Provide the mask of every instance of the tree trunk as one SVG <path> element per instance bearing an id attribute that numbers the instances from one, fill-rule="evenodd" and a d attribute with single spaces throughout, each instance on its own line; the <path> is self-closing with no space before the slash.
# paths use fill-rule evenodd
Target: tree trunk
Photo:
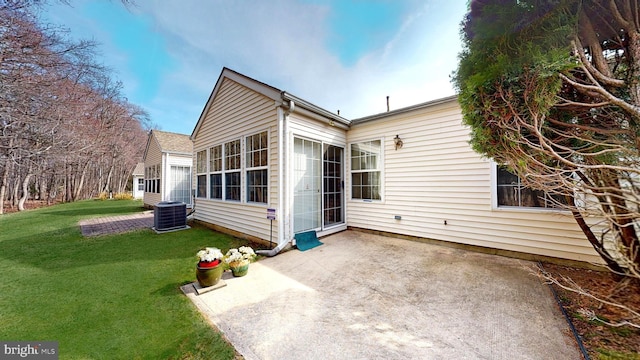
<path id="1" fill-rule="evenodd" d="M 7 157 L 4 165 L 4 169 L 2 179 L 0 182 L 0 214 L 4 214 L 4 203 L 7 192 L 8 180 L 8 176 L 12 168 L 12 163 L 10 159 L 11 157 L 13 144 L 15 139 L 11 138 L 9 140 Z"/>
<path id="2" fill-rule="evenodd" d="M 24 205 L 27 199 L 29 194 L 28 189 L 28 187 L 30 179 L 33 175 L 34 174 L 27 174 L 23 182 L 22 183 L 22 197 L 19 199 L 18 204 L 18 209 L 19 211 L 23 211 L 25 210 Z"/>
<path id="3" fill-rule="evenodd" d="M 11 201 L 12 209 L 16 207 L 18 203 L 18 197 L 20 185 L 19 178 L 16 178 L 14 181 L 12 195 Z"/>
<path id="4" fill-rule="evenodd" d="M 109 169 L 108 173 L 103 190 L 105 192 L 109 192 L 110 188 L 110 184 L 114 168 L 114 165 L 112 164 Z"/>
<path id="5" fill-rule="evenodd" d="M 57 179 L 56 173 L 52 174 L 48 182 L 48 186 L 47 205 L 51 205 L 51 200 L 54 200 L 54 203 L 57 198 L 57 193 L 59 186 L 58 177 Z"/>
<path id="6" fill-rule="evenodd" d="M 605 262 L 610 270 L 615 273 L 620 275 L 625 273 L 625 272 L 616 261 L 613 260 L 613 258 L 599 241 L 588 225 L 585 221 L 581 214 L 575 210 L 571 210 L 574 218 L 588 240 L 596 251 Z"/>
<path id="7" fill-rule="evenodd" d="M 38 181 L 39 199 L 40 200 L 42 201 L 46 199 L 47 195 L 47 185 L 46 176 L 42 175 L 38 177 Z"/>
<path id="8" fill-rule="evenodd" d="M 76 188 L 75 191 L 74 199 L 79 199 L 81 195 L 81 191 L 82 191 L 85 180 L 86 174 L 89 164 L 88 161 L 84 166 L 83 168 L 80 176 L 80 180 L 79 180 Z"/>
<path id="9" fill-rule="evenodd" d="M 0 183 L 0 215 L 4 213 L 4 201 L 6 193 L 8 172 L 6 168 L 3 174 L 2 179 Z"/>

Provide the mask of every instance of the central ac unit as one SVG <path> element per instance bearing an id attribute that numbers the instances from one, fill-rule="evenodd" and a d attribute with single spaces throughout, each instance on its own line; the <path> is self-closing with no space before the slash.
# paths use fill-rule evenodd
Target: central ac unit
<path id="1" fill-rule="evenodd" d="M 154 227 L 156 231 L 164 231 L 180 229 L 187 227 L 186 218 L 187 220 L 186 209 L 186 204 L 181 202 L 173 201 L 159 202 L 154 208 Z"/>

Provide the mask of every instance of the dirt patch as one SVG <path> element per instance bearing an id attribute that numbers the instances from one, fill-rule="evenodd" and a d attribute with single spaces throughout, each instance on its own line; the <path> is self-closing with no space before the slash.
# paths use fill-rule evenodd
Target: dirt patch
<path id="1" fill-rule="evenodd" d="M 50 206 L 51 206 L 56 204 L 60 202 L 56 200 L 50 201 L 49 205 L 45 200 L 27 200 L 24 205 L 25 210 L 37 209 L 38 208 Z M 4 208 L 4 213 L 9 213 L 18 212 L 18 208 L 16 204 L 16 206 L 12 206 L 5 201 Z"/>
<path id="2" fill-rule="evenodd" d="M 629 359 L 640 360 L 640 329 L 629 326 L 615 327 L 608 326 L 597 320 L 590 319 L 588 315 L 591 311 L 605 321 L 615 323 L 631 319 L 629 312 L 616 307 L 602 303 L 588 297 L 566 290 L 554 285 L 562 304 L 570 317 L 591 359 Z M 569 267 L 551 264 L 544 264 L 544 269 L 557 278 L 564 276 L 570 278 L 583 289 L 601 298 L 623 304 L 636 311 L 640 311 L 640 281 L 636 280 L 617 281 L 610 273 Z M 640 323 L 640 319 L 635 319 L 636 324 Z"/>

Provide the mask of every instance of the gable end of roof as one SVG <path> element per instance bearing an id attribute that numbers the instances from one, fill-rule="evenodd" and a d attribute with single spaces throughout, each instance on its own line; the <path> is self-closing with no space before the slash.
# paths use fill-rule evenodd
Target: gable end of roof
<path id="1" fill-rule="evenodd" d="M 154 138 L 160 148 L 161 152 L 165 152 L 169 153 L 190 155 L 193 151 L 193 144 L 189 135 L 162 131 L 156 130 L 152 130 L 150 134 L 150 138 Z M 147 146 L 148 149 L 148 143 Z"/>

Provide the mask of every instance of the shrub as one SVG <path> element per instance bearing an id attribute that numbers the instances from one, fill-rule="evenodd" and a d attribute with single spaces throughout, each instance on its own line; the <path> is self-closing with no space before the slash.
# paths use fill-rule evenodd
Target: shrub
<path id="1" fill-rule="evenodd" d="M 130 193 L 118 193 L 114 195 L 114 199 L 119 200 L 131 200 L 133 199 L 133 195 Z"/>
<path id="2" fill-rule="evenodd" d="M 115 193 L 117 194 L 113 194 L 113 199 L 118 200 L 133 200 L 133 195 L 130 193 Z M 97 199 L 100 200 L 105 200 L 109 199 L 109 193 L 107 192 L 102 192 L 98 195 Z"/>

